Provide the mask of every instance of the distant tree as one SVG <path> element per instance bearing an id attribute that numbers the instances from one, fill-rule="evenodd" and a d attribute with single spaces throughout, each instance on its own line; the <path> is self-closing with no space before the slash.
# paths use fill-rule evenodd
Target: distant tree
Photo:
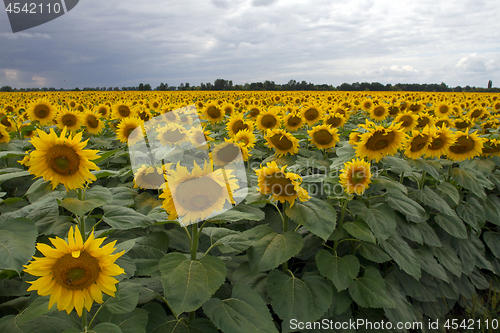
<path id="1" fill-rule="evenodd" d="M 488 83 L 488 89 L 491 89 L 492 87 L 492 80 L 489 80 Z"/>
<path id="2" fill-rule="evenodd" d="M 2 86 L 0 89 L 0 91 L 5 92 L 11 92 L 13 91 L 12 87 L 8 86 Z"/>
<path id="3" fill-rule="evenodd" d="M 147 91 L 151 91 L 152 89 L 150 84 L 145 84 L 144 86 L 144 90 Z"/>

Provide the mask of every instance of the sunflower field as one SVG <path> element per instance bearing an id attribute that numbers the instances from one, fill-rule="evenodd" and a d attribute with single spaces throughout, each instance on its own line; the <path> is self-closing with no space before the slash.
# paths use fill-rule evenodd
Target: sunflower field
<path id="1" fill-rule="evenodd" d="M 234 92 L 181 91 L 177 92 L 58 92 L 0 93 L 0 327 L 2 333 L 55 332 L 155 332 L 387 332 L 488 332 L 500 328 L 498 314 L 500 310 L 500 93 L 339 92 Z"/>

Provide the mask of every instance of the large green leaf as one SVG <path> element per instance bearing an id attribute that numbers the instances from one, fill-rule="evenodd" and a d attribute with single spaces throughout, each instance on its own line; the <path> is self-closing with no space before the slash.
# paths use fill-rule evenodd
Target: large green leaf
<path id="1" fill-rule="evenodd" d="M 6 173 L 0 175 L 0 182 L 21 177 L 29 176 L 30 174 L 30 172 L 26 171 L 20 171 L 16 172 L 12 172 Z"/>
<path id="2" fill-rule="evenodd" d="M 35 253 L 35 245 L 38 234 L 36 226 L 31 220 L 24 218 L 14 218 L 0 223 L 0 270 L 14 270 L 20 273 L 24 269 L 23 265 L 27 263 Z"/>
<path id="3" fill-rule="evenodd" d="M 333 287 L 325 278 L 315 275 L 308 275 L 301 279 L 289 275 L 277 270 L 272 270 L 269 274 L 267 279 L 268 287 L 268 292 L 271 299 L 271 304 L 275 313 L 283 320 L 282 327 L 283 332 L 290 332 L 290 319 L 296 319 L 299 321 L 315 321 L 323 315 L 332 303 L 333 297 Z"/>
<path id="4" fill-rule="evenodd" d="M 433 253 L 432 249 L 425 247 L 420 247 L 420 248 L 413 250 L 419 258 L 421 266 L 423 271 L 425 271 L 431 275 L 446 282 L 449 282 L 449 279 L 442 265 L 438 263 Z"/>
<path id="5" fill-rule="evenodd" d="M 81 216 L 91 211 L 95 208 L 105 205 L 111 202 L 111 192 L 106 188 L 99 186 L 95 186 L 90 189 L 86 191 L 84 200 L 82 201 L 75 197 L 68 197 L 62 200 L 60 205 L 76 215 Z"/>
<path id="6" fill-rule="evenodd" d="M 223 300 L 216 298 L 211 299 L 202 306 L 205 313 L 217 327 L 225 333 L 243 333 L 266 332 L 278 332 L 273 322 L 270 312 L 262 298 L 252 289 L 246 285 L 238 284 L 233 287 L 231 297 L 227 299 Z"/>
<path id="7" fill-rule="evenodd" d="M 301 202 L 296 201 L 293 207 L 287 207 L 285 213 L 295 222 L 300 225 L 304 225 L 311 232 L 326 241 L 336 227 L 336 211 L 331 205 L 324 201 L 313 197 L 307 201 Z"/>
<path id="8" fill-rule="evenodd" d="M 384 241 L 380 242 L 380 247 L 384 249 L 404 271 L 418 279 L 420 278 L 421 272 L 420 262 L 418 258 L 413 251 L 409 246 L 405 240 L 398 235 L 394 235 Z"/>
<path id="9" fill-rule="evenodd" d="M 440 215 L 435 216 L 434 221 L 444 230 L 454 237 L 463 239 L 467 238 L 467 230 L 465 226 L 461 220 L 458 216 L 448 216 L 438 214 Z"/>
<path id="10" fill-rule="evenodd" d="M 277 267 L 281 264 L 300 252 L 303 245 L 303 239 L 298 233 L 291 231 L 280 234 L 275 232 L 269 227 L 265 225 L 260 225 L 250 230 L 243 233 L 243 235 L 254 242 L 247 251 L 248 258 L 252 272 L 257 272 L 269 270 Z"/>
<path id="11" fill-rule="evenodd" d="M 386 291 L 386 287 L 384 279 L 382 278 L 378 269 L 372 266 L 368 266 L 365 270 L 363 277 L 356 278 L 349 287 L 349 292 L 352 299 L 362 307 L 375 308 L 395 308 L 395 304 Z"/>
<path id="12" fill-rule="evenodd" d="M 163 287 L 165 296 L 172 310 L 177 314 L 184 312 L 193 311 L 197 309 L 206 302 L 215 291 L 223 284 L 226 277 L 226 268 L 223 262 L 219 258 L 210 256 L 205 256 L 199 260 L 191 260 L 181 253 L 176 252 L 174 253 L 169 253 L 160 260 L 159 267 L 161 274 L 161 280 Z"/>
<path id="13" fill-rule="evenodd" d="M 442 193 L 447 195 L 456 205 L 460 202 L 460 196 L 459 192 L 455 186 L 447 182 L 441 182 L 437 187 Z"/>
<path id="14" fill-rule="evenodd" d="M 408 300 L 405 294 L 398 284 L 394 273 L 391 273 L 385 280 L 388 294 L 392 301 L 394 302 L 395 306 L 394 308 L 384 308 L 384 312 L 389 319 L 393 322 L 417 322 L 417 318 L 414 311 L 412 304 Z"/>
<path id="15" fill-rule="evenodd" d="M 500 233 L 496 232 L 490 232 L 488 231 L 483 234 L 483 238 L 485 242 L 495 257 L 500 258 Z"/>
<path id="16" fill-rule="evenodd" d="M 107 224 L 116 229 L 127 229 L 147 227 L 148 225 L 152 225 L 154 221 L 148 217 L 130 208 L 112 205 L 106 205 L 102 207 L 105 213 L 103 219 Z"/>
<path id="17" fill-rule="evenodd" d="M 438 179 L 440 175 L 440 171 L 442 168 L 442 164 L 437 161 L 428 160 L 420 158 L 418 159 L 409 159 L 407 160 L 410 165 L 420 170 L 424 170 L 425 171 L 431 175 L 436 179 Z"/>
<path id="18" fill-rule="evenodd" d="M 343 223 L 342 227 L 350 234 L 357 239 L 369 242 L 376 243 L 376 239 L 375 237 L 367 225 L 363 222 L 359 221 L 354 221 L 356 222 L 347 222 Z"/>
<path id="19" fill-rule="evenodd" d="M 104 308 L 99 311 L 97 318 L 102 322 L 109 322 L 114 324 L 118 326 L 123 333 L 146 333 L 146 327 L 148 320 L 148 311 L 138 308 L 133 309 L 133 311 L 125 314 L 114 314 L 109 311 L 105 308 Z"/>
<path id="20" fill-rule="evenodd" d="M 148 312 L 148 320 L 146 328 L 146 332 L 151 333 L 218 333 L 218 331 L 208 319 L 200 318 L 194 320 L 188 321 L 184 318 L 175 319 L 173 316 L 168 316 L 163 308 L 159 303 L 149 302 L 142 308 Z"/>
<path id="21" fill-rule="evenodd" d="M 141 288 L 141 285 L 137 283 L 127 281 L 123 281 L 118 284 L 117 291 L 114 298 L 107 299 L 105 306 L 111 313 L 116 314 L 125 314 L 131 312 L 136 306 L 138 302 L 139 298 L 139 292 Z"/>
<path id="22" fill-rule="evenodd" d="M 453 274 L 458 277 L 460 277 L 462 273 L 461 265 L 462 266 L 461 262 L 453 248 L 447 244 L 443 244 L 442 247 L 433 247 L 435 257 L 437 258 L 439 262 Z"/>
<path id="23" fill-rule="evenodd" d="M 368 225 L 375 236 L 379 242 L 384 240 L 391 236 L 395 231 L 397 226 L 393 210 L 386 204 L 382 204 L 375 207 L 368 208 L 364 207 L 359 214 Z"/>
<path id="24" fill-rule="evenodd" d="M 116 325 L 112 323 L 106 322 L 108 323 L 100 323 L 95 326 L 91 329 L 86 332 L 90 333 L 122 333 L 121 329 Z"/>
<path id="25" fill-rule="evenodd" d="M 444 199 L 427 186 L 425 186 L 424 189 L 419 189 L 415 190 L 415 195 L 418 200 L 431 207 L 446 215 L 451 216 L 456 216 L 455 211 L 451 209 Z"/>
<path id="26" fill-rule="evenodd" d="M 491 194 L 486 198 L 485 198 L 483 206 L 484 207 L 485 215 L 486 220 L 499 226 L 500 226 L 500 200 L 496 194 Z"/>
<path id="27" fill-rule="evenodd" d="M 369 260 L 373 261 L 377 263 L 382 263 L 391 260 L 391 256 L 389 255 L 377 245 L 371 243 L 365 242 L 361 242 L 361 244 L 359 247 L 359 253 L 365 258 Z"/>
<path id="28" fill-rule="evenodd" d="M 408 220 L 416 223 L 426 221 L 428 217 L 424 208 L 416 202 L 405 195 L 398 191 L 387 191 L 388 196 L 387 199 L 389 205 L 394 209 L 402 213 L 406 216 Z"/>
<path id="29" fill-rule="evenodd" d="M 479 197 L 484 199 L 486 196 L 483 185 L 478 180 L 478 175 L 469 169 L 461 168 L 456 167 L 451 170 L 451 178 L 457 182 L 461 186 L 465 188 L 475 194 Z"/>
<path id="30" fill-rule="evenodd" d="M 347 289 L 347 288 L 357 276 L 360 266 L 359 261 L 354 255 L 348 255 L 341 257 L 332 254 L 325 250 L 319 250 L 316 255 L 316 264 L 321 275 L 327 278 L 333 282 L 337 290 L 340 291 Z"/>

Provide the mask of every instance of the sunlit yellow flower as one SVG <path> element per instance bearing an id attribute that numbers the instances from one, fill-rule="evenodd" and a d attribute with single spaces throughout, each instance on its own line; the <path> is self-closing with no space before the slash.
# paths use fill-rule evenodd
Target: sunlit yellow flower
<path id="1" fill-rule="evenodd" d="M 235 113 L 229 118 L 228 124 L 227 122 L 226 127 L 229 136 L 234 137 L 234 135 L 238 133 L 240 130 L 244 130 L 246 129 L 250 131 L 251 132 L 253 132 L 254 128 L 254 127 L 251 121 L 245 119 L 243 114 Z"/>
<path id="2" fill-rule="evenodd" d="M 329 126 L 333 128 L 339 128 L 343 127 L 346 121 L 346 117 L 339 113 L 333 113 L 335 114 L 330 114 L 325 116 L 323 120 L 323 124 L 327 124 Z"/>
<path id="3" fill-rule="evenodd" d="M 304 122 L 300 114 L 301 113 L 295 112 L 297 111 L 292 111 L 284 117 L 283 121 L 285 126 L 287 130 L 291 131 L 295 131 L 302 127 L 304 124 Z"/>
<path id="4" fill-rule="evenodd" d="M 54 190 L 59 184 L 63 184 L 67 190 L 79 188 L 83 188 L 86 182 L 96 181 L 96 177 L 89 170 L 100 170 L 91 160 L 98 159 L 97 150 L 92 150 L 84 149 L 88 141 L 81 142 L 82 136 L 82 132 L 78 133 L 72 139 L 71 134 L 66 138 L 66 130 L 64 128 L 59 138 L 52 128 L 50 134 L 38 129 L 38 137 L 31 138 L 31 143 L 36 149 L 30 153 L 30 166 L 28 171 L 37 177 L 43 177 L 44 180 L 51 181 Z"/>
<path id="5" fill-rule="evenodd" d="M 249 150 L 253 149 L 255 145 L 256 141 L 255 135 L 251 132 L 249 130 L 245 129 L 246 130 L 241 130 L 233 137 L 234 141 L 239 143 L 243 143 L 245 147 Z"/>
<path id="6" fill-rule="evenodd" d="M 29 120 L 34 121 L 38 121 L 42 125 L 47 125 L 51 123 L 55 116 L 57 111 L 55 106 L 53 106 L 51 102 L 47 98 L 43 98 L 35 101 L 30 104 L 27 110 L 27 113 L 29 117 Z"/>
<path id="7" fill-rule="evenodd" d="M 307 105 L 301 109 L 301 114 L 304 121 L 306 123 L 310 126 L 314 125 L 317 122 L 321 119 L 323 115 L 323 111 L 320 107 L 313 105 Z"/>
<path id="8" fill-rule="evenodd" d="M 142 120 L 136 117 L 124 117 L 120 122 L 117 127 L 117 139 L 122 142 L 127 143 L 127 142 L 131 145 L 136 143 L 144 137 L 144 131 L 142 128 L 143 124 Z M 140 128 L 136 131 L 133 131 L 137 128 Z"/>
<path id="9" fill-rule="evenodd" d="M 119 102 L 121 103 L 114 104 L 112 107 L 112 117 L 115 119 L 122 119 L 131 117 L 135 117 L 136 115 L 137 108 L 130 103 L 128 102 Z"/>
<path id="10" fill-rule="evenodd" d="M 340 183 L 349 194 L 354 194 L 362 195 L 369 186 L 371 182 L 371 178 L 370 163 L 363 160 L 356 159 L 351 161 L 344 164 L 344 169 L 341 170 L 340 179 Z"/>
<path id="11" fill-rule="evenodd" d="M 483 139 L 477 136 L 476 132 L 470 133 L 469 132 L 468 128 L 466 132 L 457 131 L 455 134 L 455 139 L 454 143 L 450 146 L 447 154 L 448 158 L 449 158 L 455 161 L 460 161 L 468 159 L 472 159 L 473 157 L 478 156 L 482 153 L 483 145 Z"/>
<path id="12" fill-rule="evenodd" d="M 138 187 L 142 189 L 156 189 L 165 188 L 165 181 L 166 183 L 165 176 L 164 167 L 156 167 L 143 164 L 137 170 L 134 174 L 134 188 Z"/>
<path id="13" fill-rule="evenodd" d="M 286 130 L 278 129 L 268 130 L 265 136 L 266 141 L 267 139 L 267 144 L 270 148 L 274 148 L 278 156 L 282 156 L 288 154 L 294 155 L 298 153 L 299 143 L 298 139 L 294 137 L 290 132 L 289 134 Z"/>
<path id="14" fill-rule="evenodd" d="M 388 108 L 385 103 L 382 103 L 378 104 L 373 104 L 369 111 L 370 113 L 370 118 L 377 121 L 381 121 L 387 118 L 389 114 L 388 109 Z"/>
<path id="15" fill-rule="evenodd" d="M 268 109 L 268 110 L 259 114 L 256 120 L 256 124 L 257 128 L 263 131 L 264 131 L 275 128 L 279 128 L 281 125 L 281 117 L 278 115 L 276 110 L 272 109 Z"/>
<path id="16" fill-rule="evenodd" d="M 55 118 L 56 124 L 58 128 L 62 130 L 65 126 L 69 130 L 74 132 L 78 130 L 82 126 L 83 120 L 82 115 L 81 113 L 77 111 L 65 110 L 61 110 L 57 115 Z"/>
<path id="17" fill-rule="evenodd" d="M 382 126 L 377 126 L 370 128 L 368 132 L 360 135 L 360 140 L 356 146 L 356 156 L 359 158 L 365 158 L 369 160 L 375 159 L 378 162 L 383 157 L 389 155 L 393 155 L 397 153 L 398 149 L 403 148 L 407 138 L 406 134 L 400 130 L 398 126 L 391 124 L 387 129 Z"/>
<path id="18" fill-rule="evenodd" d="M 10 135 L 5 126 L 1 125 L 0 126 L 0 143 L 6 143 L 10 141 Z"/>
<path id="19" fill-rule="evenodd" d="M 221 109 L 220 106 L 214 103 L 208 103 L 203 110 L 203 116 L 204 114 L 206 120 L 210 121 L 212 123 L 216 123 L 222 121 L 225 115 L 224 110 Z"/>
<path id="20" fill-rule="evenodd" d="M 394 120 L 394 123 L 401 123 L 400 127 L 403 131 L 407 132 L 413 130 L 418 124 L 418 117 L 417 115 L 412 113 L 413 112 L 407 112 L 397 116 Z"/>
<path id="21" fill-rule="evenodd" d="M 83 120 L 84 124 L 86 127 L 86 131 L 92 134 L 98 134 L 104 129 L 105 123 L 100 119 L 98 114 L 93 113 L 89 111 L 83 114 Z"/>
<path id="22" fill-rule="evenodd" d="M 482 156 L 500 156 L 500 140 L 496 139 L 487 139 L 483 144 L 482 152 Z"/>
<path id="23" fill-rule="evenodd" d="M 212 155 L 214 165 L 219 166 L 224 166 L 238 160 L 238 156 L 241 159 L 248 160 L 248 151 L 245 146 L 226 138 L 224 142 L 216 144 L 213 148 Z"/>
<path id="24" fill-rule="evenodd" d="M 123 269 L 116 265 L 115 261 L 124 254 L 124 251 L 114 254 L 116 241 L 111 242 L 100 248 L 105 238 L 99 238 L 95 239 L 93 231 L 84 243 L 79 229 L 75 226 L 70 228 L 67 242 L 58 237 L 49 239 L 55 248 L 43 243 L 38 243 L 37 248 L 45 257 L 35 257 L 29 264 L 24 266 L 27 273 L 40 277 L 34 281 L 27 281 L 32 284 L 27 291 L 36 290 L 39 295 L 44 296 L 50 295 L 49 309 L 56 303 L 59 311 L 65 311 L 69 314 L 74 308 L 81 317 L 84 306 L 89 312 L 94 301 L 98 303 L 103 303 L 102 292 L 114 297 L 118 281 L 113 277 L 124 273 Z"/>
<path id="25" fill-rule="evenodd" d="M 111 115 L 110 108 L 108 105 L 104 104 L 99 104 L 98 106 L 94 107 L 94 112 L 95 112 L 100 115 L 98 116 L 103 118 L 108 119 L 110 116 Z"/>
<path id="26" fill-rule="evenodd" d="M 303 201 L 307 201 L 310 197 L 306 190 L 301 187 L 302 178 L 298 175 L 294 173 L 290 173 L 285 172 L 286 165 L 280 169 L 274 160 L 273 162 L 267 163 L 267 167 L 262 167 L 256 171 L 258 178 L 258 183 L 259 191 L 263 194 L 271 194 L 272 199 L 280 201 L 282 203 L 289 201 L 291 208 L 294 204 L 296 199 Z"/>
<path id="27" fill-rule="evenodd" d="M 430 129 L 427 125 L 421 132 L 419 131 L 413 130 L 408 142 L 407 146 L 405 150 L 405 155 L 413 159 L 417 159 L 426 154 L 429 141 L 431 137 Z"/>
<path id="28" fill-rule="evenodd" d="M 431 137 L 427 148 L 426 157 L 436 157 L 438 158 L 442 156 L 447 154 L 450 146 L 455 140 L 455 136 L 451 130 L 444 126 L 440 128 L 433 127 L 430 132 L 431 133 Z"/>
<path id="29" fill-rule="evenodd" d="M 337 129 L 333 128 L 326 124 L 322 124 L 324 125 L 319 125 L 312 128 L 308 133 L 311 138 L 311 143 L 317 147 L 325 149 L 334 147 L 337 142 L 339 141 L 339 137 L 337 133 Z"/>

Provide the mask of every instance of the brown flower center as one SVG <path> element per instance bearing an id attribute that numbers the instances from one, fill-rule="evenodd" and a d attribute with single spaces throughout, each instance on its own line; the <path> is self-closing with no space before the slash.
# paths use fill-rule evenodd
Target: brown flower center
<path id="1" fill-rule="evenodd" d="M 394 140 L 395 136 L 393 132 L 386 133 L 385 130 L 378 130 L 373 133 L 373 134 L 367 141 L 366 146 L 369 150 L 376 151 L 381 150 L 389 146 Z"/>
<path id="2" fill-rule="evenodd" d="M 270 140 L 275 147 L 279 149 L 284 151 L 288 150 L 293 147 L 293 142 L 290 140 L 285 136 L 279 133 L 274 135 L 270 138 Z"/>
<path id="3" fill-rule="evenodd" d="M 413 152 L 417 152 L 423 149 L 427 145 L 429 137 L 429 135 L 418 134 L 418 135 L 414 137 L 410 144 L 410 151 Z"/>
<path id="4" fill-rule="evenodd" d="M 48 106 L 43 104 L 40 104 L 35 106 L 34 111 L 35 116 L 39 119 L 44 119 L 50 115 L 50 110 Z"/>
<path id="5" fill-rule="evenodd" d="M 93 257 L 85 251 L 80 253 L 79 258 L 74 258 L 71 253 L 66 254 L 57 260 L 52 269 L 52 274 L 57 283 L 68 290 L 81 290 L 88 287 L 97 281 L 101 270 L 97 259 Z"/>
<path id="6" fill-rule="evenodd" d="M 180 205 L 185 209 L 189 211 L 202 211 L 211 208 L 220 198 L 223 193 L 223 187 L 210 177 L 205 176 L 188 180 L 187 180 L 179 184 L 175 193 L 174 203 Z M 210 210 L 208 214 L 213 213 Z"/>
<path id="7" fill-rule="evenodd" d="M 239 132 L 241 130 L 247 129 L 250 127 L 241 120 L 238 120 L 233 123 L 232 129 L 235 134 Z"/>
<path id="8" fill-rule="evenodd" d="M 118 113 L 119 113 L 121 117 L 126 117 L 130 116 L 131 112 L 129 107 L 125 105 L 122 105 L 118 106 Z"/>
<path id="9" fill-rule="evenodd" d="M 214 119 L 218 119 L 221 115 L 221 111 L 216 107 L 212 105 L 213 106 L 209 106 L 207 110 L 207 114 L 210 118 Z"/>
<path id="10" fill-rule="evenodd" d="M 86 122 L 87 122 L 87 126 L 91 128 L 98 128 L 99 124 L 99 120 L 93 115 L 87 115 Z"/>
<path id="11" fill-rule="evenodd" d="M 80 158 L 76 151 L 71 147 L 63 145 L 55 145 L 48 150 L 46 156 L 46 161 L 47 163 L 53 171 L 61 175 L 70 175 L 74 174 L 79 171 L 80 162 Z"/>
<path id="12" fill-rule="evenodd" d="M 277 125 L 277 120 L 275 116 L 271 115 L 264 115 L 261 120 L 261 124 L 264 128 L 268 129 L 272 128 Z"/>
<path id="13" fill-rule="evenodd" d="M 219 164 L 225 165 L 232 162 L 237 158 L 240 153 L 240 148 L 238 145 L 234 144 L 230 144 L 226 146 L 217 151 L 217 158 L 221 163 L 216 163 Z"/>
<path id="14" fill-rule="evenodd" d="M 459 137 L 454 144 L 450 147 L 450 151 L 457 154 L 464 154 L 468 152 L 473 150 L 475 146 L 475 143 L 473 139 L 464 135 Z"/>
<path id="15" fill-rule="evenodd" d="M 266 176 L 264 181 L 264 185 L 267 193 L 271 193 L 275 195 L 282 196 L 293 196 L 297 194 L 296 189 L 295 191 L 294 185 L 290 179 L 286 178 L 286 175 L 281 172 L 277 172 L 273 174 Z"/>
<path id="16" fill-rule="evenodd" d="M 319 111 L 315 108 L 309 108 L 304 112 L 304 116 L 308 121 L 312 121 L 316 120 L 319 116 Z"/>
<path id="17" fill-rule="evenodd" d="M 62 118 L 62 124 L 66 126 L 70 127 L 74 126 L 77 122 L 77 119 L 75 115 L 71 114 L 65 114 Z"/>
<path id="18" fill-rule="evenodd" d="M 333 135 L 327 130 L 323 129 L 314 133 L 313 136 L 314 140 L 318 143 L 322 145 L 326 145 L 331 143 L 333 140 Z"/>

